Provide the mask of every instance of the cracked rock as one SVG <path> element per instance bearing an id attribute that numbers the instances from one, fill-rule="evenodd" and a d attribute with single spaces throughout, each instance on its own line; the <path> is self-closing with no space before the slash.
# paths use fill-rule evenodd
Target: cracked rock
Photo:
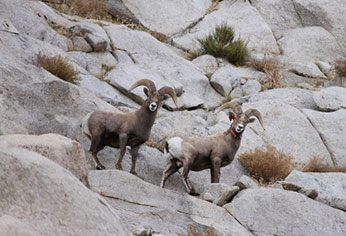
<path id="1" fill-rule="evenodd" d="M 87 34 L 86 35 L 86 39 L 88 43 L 92 46 L 93 50 L 93 51 L 97 52 L 101 52 L 106 51 L 108 46 L 108 42 L 102 38 L 96 35 L 90 34 L 91 33 Z"/>

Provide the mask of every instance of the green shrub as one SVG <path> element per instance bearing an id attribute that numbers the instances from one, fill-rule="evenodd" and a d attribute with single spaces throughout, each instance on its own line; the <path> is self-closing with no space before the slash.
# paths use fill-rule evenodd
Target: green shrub
<path id="1" fill-rule="evenodd" d="M 190 52 L 190 56 L 192 59 L 205 54 L 214 55 L 212 56 L 224 58 L 234 65 L 243 65 L 245 62 L 248 56 L 247 42 L 243 40 L 239 39 L 234 41 L 235 34 L 233 28 L 225 24 L 216 27 L 214 31 L 210 34 L 203 38 L 197 39 L 200 47 L 197 51 Z"/>
<path id="2" fill-rule="evenodd" d="M 69 64 L 67 58 L 64 58 L 60 55 L 51 57 L 43 54 L 40 51 L 37 56 L 39 65 L 54 75 L 66 81 L 71 83 L 75 83 L 77 79 L 75 75 L 78 75 L 78 71 L 75 70 L 72 65 Z"/>

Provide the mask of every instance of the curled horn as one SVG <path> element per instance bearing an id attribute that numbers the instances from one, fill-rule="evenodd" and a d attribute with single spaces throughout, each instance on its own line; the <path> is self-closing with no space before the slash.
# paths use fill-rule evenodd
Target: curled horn
<path id="1" fill-rule="evenodd" d="M 158 91 L 160 95 L 168 94 L 172 98 L 174 103 L 177 108 L 178 108 L 177 101 L 177 99 L 175 91 L 173 88 L 166 86 L 163 87 Z"/>
<path id="2" fill-rule="evenodd" d="M 255 109 L 248 109 L 245 113 L 248 117 L 255 116 L 257 118 L 261 125 L 263 129 L 264 131 L 265 129 L 263 123 L 263 121 L 261 115 L 259 111 Z"/>
<path id="3" fill-rule="evenodd" d="M 242 109 L 240 105 L 234 102 L 229 102 L 227 103 L 226 103 L 222 105 L 215 110 L 215 113 L 217 113 L 227 108 L 228 108 L 232 109 L 235 113 L 239 114 L 242 113 Z"/>
<path id="4" fill-rule="evenodd" d="M 129 89 L 129 91 L 130 91 L 137 87 L 142 85 L 147 87 L 151 93 L 156 91 L 156 87 L 153 81 L 152 81 L 148 79 L 142 79 L 140 80 L 139 80 L 132 85 Z"/>

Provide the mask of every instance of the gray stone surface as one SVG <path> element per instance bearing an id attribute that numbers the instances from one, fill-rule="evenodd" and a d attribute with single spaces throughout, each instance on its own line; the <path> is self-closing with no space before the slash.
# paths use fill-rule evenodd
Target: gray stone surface
<path id="1" fill-rule="evenodd" d="M 346 217 L 346 213 L 342 211 L 333 208 L 295 192 L 271 188 L 256 188 L 241 191 L 233 200 L 232 202 L 224 206 L 236 219 L 256 236 L 279 235 L 295 236 L 298 235 L 312 235 L 321 236 L 330 235 L 341 236 L 346 234 L 346 227 L 345 223 Z"/>
<path id="2" fill-rule="evenodd" d="M 322 90 L 313 92 L 313 97 L 314 101 L 318 107 L 319 110 L 324 111 L 335 111 L 341 108 L 342 108 L 346 109 L 346 88 L 338 87 L 327 87 L 329 88 L 320 89 Z"/>
<path id="3" fill-rule="evenodd" d="M 270 27 L 275 33 L 277 37 L 280 37 L 283 31 L 290 29 L 298 28 L 302 27 L 302 24 L 298 14 L 295 9 L 295 4 L 294 6 L 295 1 L 277 0 L 268 0 L 264 1 L 260 0 L 251 0 L 253 6 L 259 11 L 261 15 Z"/>
<path id="4" fill-rule="evenodd" d="M 10 215 L 21 220 L 25 224 L 30 225 L 34 230 L 42 235 L 61 235 L 65 236 L 70 235 L 110 235 L 129 236 L 127 229 L 122 224 L 117 214 L 105 200 L 87 188 L 75 177 L 70 172 L 53 162 L 36 153 L 23 149 L 10 147 L 2 144 L 0 155 L 1 168 L 0 175 L 1 180 L 0 185 L 0 198 L 1 196 L 0 209 L 3 215 Z"/>
<path id="5" fill-rule="evenodd" d="M 87 34 L 86 33 L 86 38 L 85 38 L 88 43 L 92 46 L 93 50 L 93 51 L 98 52 L 102 52 L 107 50 L 108 45 L 107 41 L 103 39 L 103 38 L 96 35 L 90 34 L 91 33 Z"/>
<path id="6" fill-rule="evenodd" d="M 283 55 L 287 60 L 295 62 L 302 62 L 309 61 L 313 62 L 319 60 L 324 60 L 328 61 L 342 56 L 343 54 L 341 49 L 338 43 L 335 39 L 333 35 L 323 28 L 313 26 L 315 27 L 308 27 L 292 29 L 286 31 L 283 36 L 278 42 L 283 51 Z"/>
<path id="7" fill-rule="evenodd" d="M 298 75 L 310 78 L 325 79 L 327 78 L 322 72 L 317 65 L 313 62 L 309 62 L 303 61 L 305 62 L 296 62 L 286 63 L 286 69 Z"/>
<path id="8" fill-rule="evenodd" d="M 117 25 L 114 25 L 105 27 L 115 48 L 126 51 L 131 56 L 135 63 L 135 65 L 129 65 L 125 64 L 123 68 L 131 67 L 136 66 L 141 70 L 153 75 L 149 77 L 155 82 L 160 80 L 156 79 L 159 77 L 161 81 L 166 81 L 166 84 L 170 84 L 174 85 L 183 86 L 184 92 L 178 100 L 180 106 L 188 108 L 203 105 L 207 107 L 217 106 L 222 97 L 213 90 L 209 84 L 208 78 L 191 62 L 179 56 L 167 46 L 154 38 L 149 34 L 145 32 L 131 30 L 126 27 Z M 138 72 L 132 73 L 131 70 L 129 74 L 133 78 Z M 172 101 L 168 101 L 171 106 L 173 107 Z"/>
<path id="9" fill-rule="evenodd" d="M 203 190 L 200 197 L 204 200 L 211 202 L 219 206 L 222 206 L 231 201 L 232 197 L 238 193 L 239 191 L 239 187 L 237 186 L 232 186 L 232 187 L 228 185 L 220 183 L 213 183 L 209 184 L 205 184 Z"/>
<path id="10" fill-rule="evenodd" d="M 310 110 L 304 109 L 303 111 L 317 131 L 321 137 L 330 154 L 332 161 L 334 165 L 342 167 L 346 166 L 345 151 L 346 153 L 346 142 L 345 138 L 346 126 L 345 120 L 346 118 L 346 109 L 341 109 L 337 111 L 327 113 Z M 321 155 L 316 155 L 319 157 Z"/>
<path id="11" fill-rule="evenodd" d="M 276 101 L 280 102 L 299 108 L 316 109 L 316 105 L 314 100 L 313 99 L 312 92 L 308 90 L 304 89 L 294 88 L 279 88 L 277 89 L 273 89 L 261 92 L 261 93 L 251 96 L 248 101 L 250 102 L 265 101 L 265 100 L 270 101 Z"/>
<path id="12" fill-rule="evenodd" d="M 88 53 L 93 51 L 93 49 L 90 45 L 83 37 L 77 36 L 71 38 L 73 46 L 73 51 L 80 51 Z"/>
<path id="13" fill-rule="evenodd" d="M 254 80 L 248 80 L 241 88 L 243 92 L 243 95 L 246 96 L 256 94 L 260 92 L 262 87 L 260 83 L 258 81 Z"/>
<path id="14" fill-rule="evenodd" d="M 335 38 L 340 46 L 345 56 L 346 50 L 346 45 L 345 32 L 343 24 L 346 20 L 346 2 L 342 0 L 321 1 L 309 0 L 295 0 L 294 3 L 296 12 L 298 13 L 302 23 L 304 27 L 311 26 L 318 26 L 322 27 L 331 33 Z"/>
<path id="15" fill-rule="evenodd" d="M 346 211 L 346 173 L 306 173 L 295 170 L 288 175 L 285 180 L 281 183 L 285 189 L 290 189 L 294 188 L 297 192 L 302 193 L 308 196 L 313 191 L 315 191 L 317 196 L 314 199 L 330 206 L 341 210 Z"/>
<path id="16" fill-rule="evenodd" d="M 242 190 L 250 188 L 254 188 L 259 186 L 258 182 L 253 179 L 250 177 L 246 175 L 244 175 L 239 178 L 239 180 L 233 185 L 239 187 L 240 190 Z"/>
<path id="17" fill-rule="evenodd" d="M 274 53 L 279 53 L 279 49 L 272 31 L 258 11 L 247 1 L 226 1 L 232 4 L 222 4 L 214 11 L 204 17 L 196 26 L 192 27 L 187 34 L 173 38 L 173 44 L 186 49 L 194 49 L 198 47 L 197 39 L 205 36 L 214 30 L 216 26 L 226 23 L 234 28 L 236 34 L 235 38 L 241 38 L 248 42 L 248 48 L 252 51 L 264 53 L 271 50 Z"/>
<path id="18" fill-rule="evenodd" d="M 208 9 L 211 4 L 210 0 L 191 1 L 167 0 L 154 0 L 150 1 L 140 0 L 111 0 L 108 5 L 120 5 L 120 1 L 131 12 L 130 14 L 126 12 L 128 16 L 129 15 L 133 14 L 143 25 L 152 30 L 170 36 L 181 32 L 196 22 L 206 14 Z M 120 9 L 124 9 L 122 6 Z"/>
<path id="19" fill-rule="evenodd" d="M 274 101 L 264 100 L 253 103 L 247 103 L 243 105 L 243 110 L 245 111 L 250 108 L 255 108 L 261 112 L 264 124 L 265 132 L 260 126 L 258 122 L 252 123 L 245 131 L 243 139 L 248 135 L 247 132 L 252 128 L 258 137 L 259 136 L 263 141 L 259 141 L 253 137 L 249 136 L 253 140 L 245 151 L 254 150 L 256 147 L 263 148 L 263 142 L 273 146 L 287 155 L 291 155 L 296 162 L 301 163 L 306 163 L 315 156 L 317 156 L 327 163 L 333 164 L 329 153 L 317 131 L 303 112 L 296 108 L 287 104 Z M 238 154 L 242 154 L 243 150 L 239 150 Z"/>
<path id="20" fill-rule="evenodd" d="M 87 179 L 88 166 L 83 148 L 79 143 L 75 141 L 58 134 L 30 135 L 13 134 L 15 135 L 8 135 L 0 136 L 0 143 L 4 143 L 8 145 L 8 147 L 17 147 L 29 150 L 30 151 L 35 152 L 53 161 L 69 171 L 85 184 Z"/>
<path id="21" fill-rule="evenodd" d="M 5 236 L 21 235 L 22 236 L 38 236 L 41 234 L 39 234 L 35 231 L 28 225 L 21 222 L 20 220 L 9 215 L 2 215 L 0 218 L 0 235 Z"/>
<path id="22" fill-rule="evenodd" d="M 202 55 L 192 60 L 193 65 L 194 64 L 202 70 L 207 76 L 211 76 L 217 69 L 218 67 L 218 63 L 216 58 L 210 55 Z"/>
<path id="23" fill-rule="evenodd" d="M 233 66 L 224 66 L 226 67 L 221 67 L 217 70 L 215 72 L 211 77 L 210 82 L 211 86 L 220 94 L 223 96 L 227 96 L 232 90 L 233 89 L 240 86 L 240 83 L 241 79 L 239 74 L 235 71 Z"/>
<path id="24" fill-rule="evenodd" d="M 186 233 L 189 224 L 195 223 L 199 229 L 205 231 L 207 227 L 212 226 L 219 232 L 225 235 L 252 235 L 235 220 L 226 210 L 208 202 L 189 195 L 175 192 L 152 185 L 124 171 L 112 170 L 104 171 L 89 171 L 89 181 L 91 189 L 103 195 L 107 200 L 116 210 L 127 227 L 135 234 L 142 228 L 151 227 L 154 232 L 163 234 L 169 236 L 174 236 L 178 233 Z"/>
<path id="25" fill-rule="evenodd" d="M 243 97 L 243 90 L 239 87 L 235 87 L 237 88 L 234 88 L 230 94 L 231 98 L 234 99 Z"/>

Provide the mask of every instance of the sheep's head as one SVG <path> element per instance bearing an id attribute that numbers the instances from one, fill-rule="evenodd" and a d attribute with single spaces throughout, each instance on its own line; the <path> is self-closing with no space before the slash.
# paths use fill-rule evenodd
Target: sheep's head
<path id="1" fill-rule="evenodd" d="M 231 127 L 232 132 L 234 132 L 238 134 L 241 134 L 245 129 L 248 123 L 251 123 L 255 121 L 255 120 L 252 116 L 256 117 L 260 123 L 263 129 L 264 129 L 263 122 L 261 115 L 259 111 L 255 109 L 248 109 L 247 111 L 243 112 L 241 106 L 234 102 L 228 102 L 219 107 L 215 112 L 216 113 L 217 113 L 227 108 L 231 109 L 230 110 L 228 114 L 229 118 L 232 122 Z"/>
<path id="2" fill-rule="evenodd" d="M 152 112 L 156 112 L 159 107 L 160 107 L 162 102 L 168 98 L 168 96 L 172 97 L 173 100 L 177 108 L 177 101 L 176 94 L 173 88 L 166 86 L 162 87 L 161 89 L 157 90 L 155 84 L 150 80 L 146 79 L 142 79 L 140 80 L 139 80 L 130 87 L 129 90 L 130 91 L 139 86 L 147 86 L 143 90 L 147 97 L 147 98 L 144 102 L 143 106 L 148 107 L 148 109 Z"/>

